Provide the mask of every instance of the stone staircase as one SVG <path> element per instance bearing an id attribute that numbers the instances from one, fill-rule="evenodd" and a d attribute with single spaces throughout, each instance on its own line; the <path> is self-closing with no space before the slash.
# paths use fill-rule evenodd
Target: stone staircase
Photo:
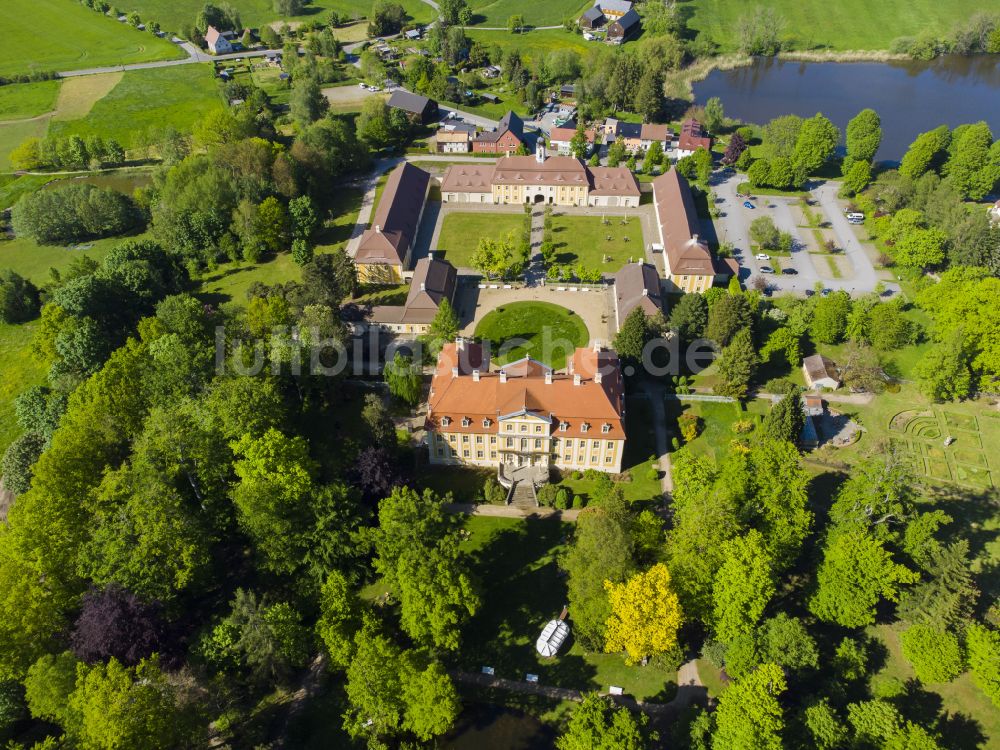
<path id="1" fill-rule="evenodd" d="M 537 509 L 537 505 L 530 481 L 521 480 L 516 482 L 514 486 L 510 505 L 526 513 L 534 513 Z"/>

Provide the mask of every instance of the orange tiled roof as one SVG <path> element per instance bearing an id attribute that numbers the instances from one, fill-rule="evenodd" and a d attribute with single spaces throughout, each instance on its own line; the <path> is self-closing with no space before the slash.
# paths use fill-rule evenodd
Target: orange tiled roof
<path id="1" fill-rule="evenodd" d="M 464 344 L 462 349 L 450 342 L 440 353 L 432 381 L 427 422 L 428 429 L 460 432 L 497 434 L 500 417 L 523 413 L 531 413 L 549 422 L 548 433 L 561 437 L 581 437 L 618 440 L 624 439 L 624 401 L 623 384 L 618 357 L 614 352 L 580 348 L 574 353 L 565 372 L 556 373 L 540 362 L 524 359 L 495 370 L 490 369 L 479 344 Z"/>

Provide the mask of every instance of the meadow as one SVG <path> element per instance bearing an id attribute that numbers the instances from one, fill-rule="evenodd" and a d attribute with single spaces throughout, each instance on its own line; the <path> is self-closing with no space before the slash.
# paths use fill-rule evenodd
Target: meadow
<path id="1" fill-rule="evenodd" d="M 286 20 L 291 23 L 319 18 L 325 20 L 332 10 L 349 18 L 368 16 L 373 4 L 367 0 L 320 0 L 306 5 L 302 15 L 284 17 L 274 11 L 272 0 L 233 0 L 232 4 L 240 13 L 242 25 L 256 28 L 266 24 Z M 163 28 L 176 32 L 183 25 L 192 23 L 204 4 L 203 0 L 131 0 L 128 7 L 139 12 L 143 19 L 157 20 Z M 431 7 L 418 0 L 398 0 L 414 21 L 428 22 L 434 19 L 434 13 Z"/>
<path id="2" fill-rule="evenodd" d="M 470 4 L 474 14 L 473 23 L 494 27 L 505 27 L 510 16 L 519 14 L 523 16 L 527 24 L 534 26 L 545 26 L 560 25 L 568 18 L 578 18 L 592 2 L 581 4 L 580 0 L 550 0 L 540 3 L 533 3 L 522 0 L 495 0 L 484 2 L 474 0 Z"/>
<path id="3" fill-rule="evenodd" d="M 206 64 L 130 71 L 104 96 L 95 102 L 86 117 L 71 120 L 53 119 L 50 128 L 50 135 L 60 137 L 76 134 L 85 137 L 92 135 L 116 139 L 127 148 L 135 145 L 140 134 L 152 128 L 173 127 L 180 131 L 188 131 L 210 111 L 224 106 L 211 66 Z"/>
<path id="4" fill-rule="evenodd" d="M 972 4 L 956 0 L 885 0 L 875 3 L 864 0 L 844 0 L 834 3 L 817 0 L 773 0 L 766 4 L 784 20 L 780 38 L 789 42 L 789 47 L 801 50 L 817 49 L 840 50 L 888 50 L 893 40 L 903 36 L 917 36 L 925 32 L 945 33 L 977 12 L 1000 12 L 1000 0 L 985 0 Z M 740 18 L 754 11 L 754 6 L 734 0 L 693 0 L 688 6 L 693 14 L 688 24 L 692 29 L 706 33 L 726 51 L 736 50 L 739 44 L 738 27 Z"/>
<path id="5" fill-rule="evenodd" d="M 572 49 L 582 54 L 588 49 L 588 45 L 597 43 L 588 42 L 575 33 L 570 33 L 561 28 L 533 30 L 518 34 L 512 34 L 505 31 L 492 31 L 473 28 L 467 29 L 467 36 L 472 40 L 488 45 L 495 45 L 505 51 L 511 48 L 517 48 L 524 58 L 536 62 L 552 51 L 563 49 Z"/>
<path id="6" fill-rule="evenodd" d="M 18 325 L 11 325 L 0 323 L 0 456 L 4 453 L 12 441 L 18 437 L 21 431 L 14 414 L 13 398 L 30 386 L 42 383 L 45 378 L 46 369 L 31 352 L 30 345 L 38 322 L 35 321 Z"/>
<path id="7" fill-rule="evenodd" d="M 48 80 L 38 82 L 0 86 L 0 122 L 36 117 L 47 113 L 53 110 L 59 91 L 61 82 L 57 80 Z"/>
<path id="8" fill-rule="evenodd" d="M 72 0 L 5 0 L 0 6 L 0 27 L 3 31 L 3 53 L 0 57 L 0 75 L 45 71 L 57 71 L 181 58 L 186 53 L 169 41 L 138 30 L 91 10 Z"/>

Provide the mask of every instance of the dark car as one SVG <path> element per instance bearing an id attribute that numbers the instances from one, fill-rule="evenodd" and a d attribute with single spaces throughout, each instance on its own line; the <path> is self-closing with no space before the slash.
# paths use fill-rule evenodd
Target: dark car
<path id="1" fill-rule="evenodd" d="M 784 275 L 797 275 L 798 273 L 796 269 L 792 268 L 785 268 L 780 272 Z"/>

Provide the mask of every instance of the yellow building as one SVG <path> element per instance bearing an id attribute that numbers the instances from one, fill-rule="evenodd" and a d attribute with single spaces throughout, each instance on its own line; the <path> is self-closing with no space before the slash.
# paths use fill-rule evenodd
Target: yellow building
<path id="1" fill-rule="evenodd" d="M 362 283 L 397 284 L 402 282 L 404 272 L 409 268 L 412 245 L 420 225 L 430 183 L 430 174 L 404 161 L 390 174 L 370 226 L 361 237 L 354 259 L 359 279 Z"/>
<path id="2" fill-rule="evenodd" d="M 612 473 L 620 473 L 625 444 L 623 383 L 617 354 L 597 348 L 576 350 L 565 371 L 557 373 L 543 363 L 526 358 L 492 370 L 480 345 L 461 341 L 446 345 L 439 356 L 428 401 L 427 431 L 430 463 L 441 464 L 468 464 L 501 468 L 538 467 L 542 469 L 581 470 L 592 469 Z"/>

